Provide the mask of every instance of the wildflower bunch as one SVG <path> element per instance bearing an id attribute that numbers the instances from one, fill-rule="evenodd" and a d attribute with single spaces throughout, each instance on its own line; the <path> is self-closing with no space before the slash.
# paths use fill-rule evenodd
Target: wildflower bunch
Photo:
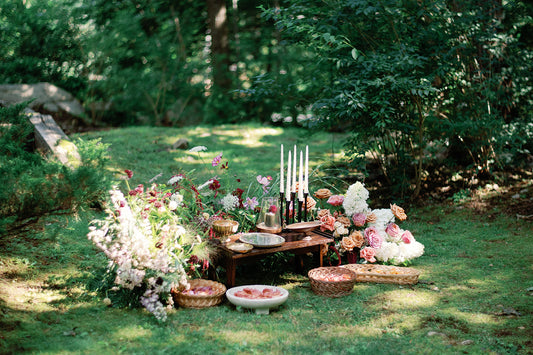
<path id="1" fill-rule="evenodd" d="M 88 238 L 109 258 L 108 273 L 115 279 L 106 294 L 116 294 L 128 298 L 127 304 L 135 305 L 138 301 L 161 321 L 166 319 L 166 306 L 172 306 L 171 289 L 186 287 L 190 260 L 194 256 L 201 259 L 208 258 L 208 248 L 201 235 L 188 227 L 188 215 L 180 215 L 179 210 L 183 203 L 183 196 L 178 195 L 165 185 L 152 184 L 147 190 L 141 183 L 131 190 L 126 179 L 128 193 L 125 195 L 116 187 L 110 191 L 110 204 L 108 205 L 106 219 L 92 221 Z M 131 171 L 125 170 L 129 180 L 134 175 Z"/>

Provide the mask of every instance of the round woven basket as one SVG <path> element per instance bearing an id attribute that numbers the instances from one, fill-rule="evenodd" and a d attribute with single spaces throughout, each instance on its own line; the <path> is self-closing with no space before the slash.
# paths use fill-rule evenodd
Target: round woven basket
<path id="1" fill-rule="evenodd" d="M 202 287 L 207 286 L 212 288 L 214 292 L 212 295 L 195 295 L 185 294 L 176 290 L 172 290 L 172 296 L 175 303 L 184 308 L 203 308 L 215 306 L 221 303 L 224 297 L 226 290 L 225 285 L 215 281 L 200 279 L 194 279 L 189 282 L 191 288 Z"/>
<path id="2" fill-rule="evenodd" d="M 354 272 L 348 269 L 339 267 L 321 267 L 310 270 L 308 274 L 310 281 L 312 291 L 316 294 L 328 297 L 341 297 L 350 294 L 353 290 L 354 285 L 356 280 L 356 276 Z M 348 275 L 347 280 L 333 281 L 326 281 L 325 278 L 333 276 L 341 276 L 343 275 Z"/>

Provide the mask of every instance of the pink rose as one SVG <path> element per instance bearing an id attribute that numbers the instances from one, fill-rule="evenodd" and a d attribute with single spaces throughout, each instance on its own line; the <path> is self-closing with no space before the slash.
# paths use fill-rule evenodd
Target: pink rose
<path id="1" fill-rule="evenodd" d="M 407 244 L 408 244 L 414 241 L 414 237 L 410 231 L 404 231 L 404 232 L 401 236 L 403 242 Z"/>
<path id="2" fill-rule="evenodd" d="M 400 228 L 397 224 L 393 223 L 389 223 L 391 224 L 387 225 L 386 230 L 385 230 L 388 235 L 394 238 L 395 238 L 399 237 L 401 233 L 401 229 Z"/>
<path id="3" fill-rule="evenodd" d="M 327 203 L 331 204 L 333 206 L 341 206 L 344 200 L 344 196 L 340 195 L 332 195 L 327 201 Z"/>
<path id="4" fill-rule="evenodd" d="M 334 225 L 336 220 L 333 216 L 329 215 L 325 215 L 327 216 L 323 216 L 320 220 L 322 223 L 320 226 L 321 231 L 329 230 L 330 231 L 334 231 L 335 229 Z"/>
<path id="5" fill-rule="evenodd" d="M 375 255 L 375 249 L 371 247 L 366 247 L 360 250 L 360 257 L 365 259 L 368 262 L 372 262 L 370 263 L 376 262 Z"/>
<path id="6" fill-rule="evenodd" d="M 383 242 L 383 239 L 375 227 L 369 227 L 365 229 L 364 234 L 365 238 L 369 244 L 372 248 L 380 248 Z"/>
<path id="7" fill-rule="evenodd" d="M 364 225 L 366 222 L 366 214 L 362 213 L 355 213 L 352 217 L 353 222 L 355 226 L 360 227 L 364 226 Z"/>

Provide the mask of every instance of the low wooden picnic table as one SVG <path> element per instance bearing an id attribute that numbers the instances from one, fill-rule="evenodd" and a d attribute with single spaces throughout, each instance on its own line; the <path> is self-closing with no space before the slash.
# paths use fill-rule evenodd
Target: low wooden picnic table
<path id="1" fill-rule="evenodd" d="M 235 286 L 236 278 L 236 267 L 241 264 L 253 262 L 258 260 L 270 254 L 281 252 L 290 252 L 296 255 L 306 254 L 311 252 L 318 256 L 319 266 L 323 266 L 323 257 L 327 252 L 329 243 L 333 242 L 333 239 L 312 231 L 304 234 L 291 232 L 287 233 L 278 233 L 286 240 L 282 245 L 274 247 L 254 247 L 251 251 L 244 253 L 235 252 L 227 248 L 224 242 L 218 246 L 218 258 L 217 263 L 225 267 L 227 280 L 226 286 L 229 288 Z M 233 241 L 237 240 L 240 236 L 236 235 L 232 237 Z"/>

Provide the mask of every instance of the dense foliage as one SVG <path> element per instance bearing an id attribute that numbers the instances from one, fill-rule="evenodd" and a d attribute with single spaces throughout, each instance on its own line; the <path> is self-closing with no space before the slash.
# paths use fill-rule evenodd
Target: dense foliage
<path id="1" fill-rule="evenodd" d="M 27 117 L 22 112 L 24 104 L 0 109 L 0 232 L 15 222 L 53 212 L 63 211 L 74 212 L 84 207 L 91 206 L 102 201 L 109 186 L 104 167 L 106 160 L 106 146 L 101 144 L 97 140 L 86 142 L 80 139 L 76 142 L 82 161 L 80 166 L 75 169 L 71 169 L 56 161 L 43 158 L 40 153 L 33 149 L 33 127 Z"/>
<path id="2" fill-rule="evenodd" d="M 178 126 L 200 122 L 217 123 L 256 120 L 278 124 L 294 124 L 352 132 L 346 147 L 354 166 L 364 173 L 379 171 L 386 186 L 393 186 L 397 194 L 420 193 L 427 177 L 444 165 L 451 169 L 441 173 L 448 177 L 453 170 L 467 176 L 489 176 L 496 169 L 520 166 L 533 149 L 532 138 L 533 6 L 527 1 L 469 0 L 459 2 L 446 0 L 401 1 L 335 0 L 236 1 L 212 0 L 206 2 L 149 0 L 136 1 L 72 0 L 0 0 L 0 36 L 3 46 L 0 56 L 0 82 L 9 83 L 48 81 L 72 91 L 85 105 L 94 124 L 145 124 Z M 367 165 L 371 154 L 376 165 Z"/>
<path id="3" fill-rule="evenodd" d="M 324 68 L 336 68 L 329 71 L 330 76 L 315 76 L 321 89 L 314 101 L 314 109 L 325 126 L 349 129 L 352 135 L 347 147 L 354 159 L 363 158 L 365 153 L 374 152 L 387 182 L 405 192 L 413 179 L 416 183 L 415 196 L 419 192 L 430 162 L 435 163 L 435 148 L 446 152 L 448 166 L 466 165 L 476 173 L 489 173 L 495 165 L 499 168 L 517 160 L 502 161 L 503 153 L 517 154 L 529 148 L 532 96 L 531 78 L 533 49 L 525 36 L 531 28 L 531 6 L 520 2 L 509 3 L 468 1 L 459 3 L 440 0 L 418 1 L 384 1 L 376 2 L 364 0 L 338 1 L 289 0 L 286 8 L 266 10 L 266 15 L 274 18 L 286 38 L 313 51 Z"/>

